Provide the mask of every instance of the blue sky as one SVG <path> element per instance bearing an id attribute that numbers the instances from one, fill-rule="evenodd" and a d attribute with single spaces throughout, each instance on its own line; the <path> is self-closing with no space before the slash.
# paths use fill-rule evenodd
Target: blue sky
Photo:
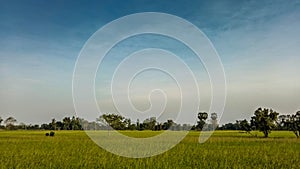
<path id="1" fill-rule="evenodd" d="M 16 1 L 0 1 L 0 101 L 0 116 L 4 118 L 11 116 L 16 117 L 19 122 L 34 123 L 48 122 L 52 118 L 60 119 L 65 116 L 70 116 L 74 114 L 74 109 L 72 101 L 72 75 L 77 57 L 84 44 L 93 33 L 109 22 L 126 15 L 141 12 L 162 12 L 172 14 L 183 18 L 191 22 L 204 32 L 211 41 L 218 52 L 223 63 L 227 82 L 227 99 L 224 113 L 221 122 L 235 121 L 237 119 L 249 118 L 257 107 L 271 107 L 282 113 L 293 113 L 300 108 L 300 70 L 299 66 L 300 60 L 299 52 L 300 38 L 300 1 L 231 1 L 149 1 L 62 1 Z M 121 45 L 120 49 L 129 51 L 149 45 L 156 37 L 138 37 Z M 189 60 L 188 53 L 182 58 L 188 62 L 192 69 L 199 74 L 199 82 L 202 78 L 207 82 L 206 75 L 202 76 L 203 68 L 198 68 L 194 60 Z M 113 53 L 106 61 L 107 71 L 118 59 L 118 55 Z M 176 43 L 169 43 L 162 40 L 161 45 L 168 43 L 167 47 L 176 52 L 177 47 Z M 208 96 L 204 100 L 203 111 L 207 110 L 209 102 Z M 103 87 L 99 86 L 98 99 L 102 98 Z M 101 70 L 96 82 L 101 84 Z M 110 111 L 109 105 L 106 111 Z"/>

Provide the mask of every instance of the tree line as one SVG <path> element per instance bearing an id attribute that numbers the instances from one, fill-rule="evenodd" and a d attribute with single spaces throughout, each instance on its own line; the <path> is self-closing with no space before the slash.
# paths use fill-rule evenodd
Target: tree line
<path id="1" fill-rule="evenodd" d="M 20 129 L 37 130 L 41 129 L 48 130 L 82 130 L 82 126 L 81 125 L 82 119 L 79 118 L 74 116 L 72 118 L 68 117 L 63 118 L 62 121 L 57 121 L 54 119 L 52 119 L 50 123 L 40 125 L 36 124 L 34 125 L 30 124 L 20 123 L 17 125 L 17 121 L 14 117 L 10 116 L 5 120 L 0 117 L 0 129 L 15 130 Z M 2 122 L 4 122 L 4 125 L 2 125 Z"/>
<path id="2" fill-rule="evenodd" d="M 114 113 L 102 115 L 94 121 L 90 122 L 81 118 L 73 116 L 74 117 L 64 117 L 60 122 L 53 118 L 50 123 L 46 123 L 41 125 L 27 125 L 23 123 L 16 125 L 17 121 L 14 117 L 9 117 L 5 120 L 0 117 L 0 129 L 14 130 L 18 129 L 39 130 L 41 129 L 46 130 L 108 130 L 112 129 L 121 130 L 151 130 L 155 131 L 166 130 L 214 130 L 214 129 L 221 130 L 242 130 L 251 135 L 251 131 L 259 130 L 263 133 L 265 137 L 268 137 L 272 130 L 289 130 L 293 132 L 298 139 L 300 136 L 300 111 L 298 111 L 294 114 L 288 115 L 279 115 L 279 113 L 271 109 L 263 108 L 258 108 L 254 113 L 250 120 L 236 120 L 235 123 L 229 123 L 219 126 L 217 122 L 217 113 L 213 113 L 209 114 L 205 112 L 199 112 L 197 115 L 197 125 L 185 124 L 177 124 L 172 119 L 162 122 L 157 121 L 156 117 L 150 117 L 141 122 L 138 118 L 134 124 L 130 119 Z M 5 125 L 1 125 L 3 121 Z"/>
<path id="3" fill-rule="evenodd" d="M 263 108 L 258 108 L 254 113 L 254 117 L 253 115 L 249 121 L 245 120 L 247 119 L 241 120 L 236 120 L 236 122 L 235 123 L 231 123 L 225 124 L 218 128 L 218 129 L 223 130 L 242 130 L 250 134 L 251 134 L 251 131 L 259 130 L 263 133 L 265 137 L 268 137 L 272 130 L 288 130 L 293 132 L 298 139 L 300 136 L 300 111 L 298 111 L 294 114 L 288 115 L 279 115 L 279 113 L 271 109 Z"/>

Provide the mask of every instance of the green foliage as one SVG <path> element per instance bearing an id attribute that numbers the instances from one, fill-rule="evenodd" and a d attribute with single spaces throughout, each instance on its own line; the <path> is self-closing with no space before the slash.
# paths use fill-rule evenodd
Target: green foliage
<path id="1" fill-rule="evenodd" d="M 131 125 L 131 123 L 130 119 L 124 119 L 126 118 L 122 116 L 117 114 L 105 114 L 101 115 L 99 119 L 96 120 L 103 123 L 105 123 L 111 127 L 116 130 L 125 130 L 126 128 L 127 127 Z"/>
<path id="2" fill-rule="evenodd" d="M 111 127 L 116 130 L 137 130 L 141 131 L 146 130 L 153 130 L 157 131 L 162 130 L 169 130 L 167 129 L 174 130 L 182 130 L 184 126 L 177 124 L 172 120 L 170 119 L 165 122 L 161 123 L 160 123 L 156 121 L 156 117 L 152 117 L 145 119 L 141 124 L 139 120 L 137 120 L 136 124 L 131 123 L 131 120 L 120 115 L 116 114 L 104 114 L 95 120 L 100 123 L 100 129 L 108 129 Z M 189 129 L 188 125 L 184 125 L 185 129 Z"/>
<path id="3" fill-rule="evenodd" d="M 8 117 L 4 122 L 6 125 L 6 127 L 8 130 L 15 129 L 15 123 L 18 121 L 13 117 Z"/>
<path id="4" fill-rule="evenodd" d="M 42 129 L 49 130 L 82 130 L 81 119 L 80 120 L 77 116 L 75 119 L 74 115 L 72 118 L 68 117 L 64 117 L 62 121 L 56 121 L 56 119 L 52 119 L 50 123 L 48 124 L 42 124 L 40 128 Z"/>
<path id="5" fill-rule="evenodd" d="M 71 118 L 69 117 L 65 117 L 63 120 L 63 129 L 66 130 L 71 130 Z"/>
<path id="6" fill-rule="evenodd" d="M 239 124 L 241 130 L 246 131 L 248 133 L 250 133 L 251 129 L 252 131 L 251 126 L 246 119 L 236 122 Z"/>
<path id="7" fill-rule="evenodd" d="M 55 134 L 55 132 L 51 131 L 49 135 L 49 136 L 53 137 Z"/>
<path id="8" fill-rule="evenodd" d="M 239 125 L 236 123 L 230 123 L 232 122 L 224 124 L 222 126 L 217 129 L 221 130 L 241 130 Z"/>
<path id="9" fill-rule="evenodd" d="M 292 115 L 288 115 L 286 119 L 283 120 L 284 125 L 291 131 L 293 131 L 297 138 L 299 138 L 300 136 L 300 111 L 296 112 L 296 113 Z"/>
<path id="10" fill-rule="evenodd" d="M 198 119 L 201 120 L 206 120 L 208 118 L 208 114 L 205 112 L 199 112 L 198 115 Z"/>
<path id="11" fill-rule="evenodd" d="M 155 130 L 155 126 L 157 122 L 156 119 L 156 117 L 152 117 L 147 119 L 146 118 L 143 122 L 143 125 L 144 129 L 149 130 Z"/>
<path id="12" fill-rule="evenodd" d="M 171 129 L 171 127 L 176 123 L 174 121 L 169 119 L 170 120 L 166 120 L 168 121 L 164 122 L 162 126 L 163 130 L 167 130 Z"/>
<path id="13" fill-rule="evenodd" d="M 269 137 L 268 136 L 272 129 L 276 128 L 276 123 L 275 123 L 279 114 L 271 109 L 265 109 L 267 108 L 261 109 L 263 108 L 259 108 L 255 111 L 254 115 L 256 116 L 251 117 L 251 126 L 255 127 L 257 129 L 263 133 L 265 137 Z"/>
<path id="14" fill-rule="evenodd" d="M 206 122 L 205 122 L 208 117 L 208 114 L 205 112 L 199 112 L 198 115 L 199 122 L 198 120 L 197 123 L 196 129 L 198 130 L 202 130 Z"/>

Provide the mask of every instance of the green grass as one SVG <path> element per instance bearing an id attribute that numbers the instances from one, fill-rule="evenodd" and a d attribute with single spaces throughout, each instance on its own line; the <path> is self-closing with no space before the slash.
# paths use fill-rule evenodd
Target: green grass
<path id="1" fill-rule="evenodd" d="M 296 139 L 292 132 L 284 131 L 274 131 L 270 134 L 270 138 L 261 138 L 262 134 L 257 132 L 258 137 L 253 137 L 248 134 L 235 131 L 216 131 L 209 140 L 202 144 L 198 143 L 199 132 L 190 132 L 184 140 L 172 149 L 160 155 L 152 157 L 140 159 L 134 159 L 122 157 L 112 154 L 100 148 L 82 131 L 57 131 L 54 137 L 45 137 L 45 131 L 0 131 L 0 168 L 18 168 L 22 169 L 29 168 L 122 168 L 134 168 L 138 169 L 145 168 L 170 168 L 174 169 L 189 168 L 282 168 L 299 168 L 300 160 L 300 139 Z M 149 137 L 157 134 L 156 132 L 148 131 L 125 131 L 124 134 L 136 137 Z"/>

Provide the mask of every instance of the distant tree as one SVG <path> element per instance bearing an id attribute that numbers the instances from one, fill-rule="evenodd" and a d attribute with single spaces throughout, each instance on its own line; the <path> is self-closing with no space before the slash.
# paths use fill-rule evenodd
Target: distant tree
<path id="1" fill-rule="evenodd" d="M 155 128 L 156 122 L 157 124 L 156 117 L 151 117 L 150 119 L 149 128 L 150 130 L 154 130 Z"/>
<path id="2" fill-rule="evenodd" d="M 172 130 L 178 131 L 182 130 L 182 128 L 181 124 L 176 124 L 175 122 L 175 126 L 174 124 L 172 128 L 171 126 Z"/>
<path id="3" fill-rule="evenodd" d="M 139 131 L 141 131 L 145 129 L 144 124 L 145 123 L 139 123 L 139 127 L 137 127 Z"/>
<path id="4" fill-rule="evenodd" d="M 158 122 L 157 122 L 155 126 L 155 129 L 153 130 L 158 131 L 162 130 L 162 124 Z"/>
<path id="5" fill-rule="evenodd" d="M 37 124 L 31 126 L 29 126 L 28 129 L 32 129 L 36 130 L 40 129 L 40 126 Z"/>
<path id="6" fill-rule="evenodd" d="M 25 131 L 27 127 L 25 123 L 21 122 L 20 124 L 19 122 L 18 128 L 20 129 L 24 129 Z"/>
<path id="7" fill-rule="evenodd" d="M 276 112 L 271 109 L 265 109 L 267 108 L 261 109 L 263 108 L 258 108 L 255 112 L 253 117 L 251 117 L 251 126 L 253 126 L 260 131 L 263 132 L 264 136 L 267 137 L 268 137 L 269 133 L 271 133 L 271 130 L 275 128 L 276 126 L 276 124 L 275 123 L 278 117 L 279 113 Z"/>
<path id="8" fill-rule="evenodd" d="M 0 127 L 1 125 L 1 124 L 3 120 L 0 116 Z"/>
<path id="9" fill-rule="evenodd" d="M 162 128 L 163 130 L 167 130 L 172 128 L 170 127 L 174 124 L 175 124 L 173 120 L 170 119 L 168 120 L 167 121 L 163 123 Z"/>
<path id="10" fill-rule="evenodd" d="M 300 111 L 296 112 L 295 114 L 288 116 L 288 120 L 287 118 L 284 123 L 285 123 L 285 127 L 286 125 L 287 127 L 291 132 L 292 130 L 298 139 L 300 136 Z"/>
<path id="11" fill-rule="evenodd" d="M 192 125 L 191 128 L 191 130 L 197 130 L 196 125 Z"/>
<path id="12" fill-rule="evenodd" d="M 146 130 L 149 130 L 150 128 L 150 119 L 148 118 L 144 120 L 142 124 L 143 124 L 143 128 Z"/>
<path id="13" fill-rule="evenodd" d="M 140 125 L 140 121 L 141 120 L 137 119 L 136 126 L 136 130 L 141 130 Z"/>
<path id="14" fill-rule="evenodd" d="M 71 121 L 70 117 L 65 117 L 63 120 L 63 129 L 66 130 L 71 130 Z"/>
<path id="15" fill-rule="evenodd" d="M 13 129 L 14 128 L 14 124 L 18 121 L 13 117 L 9 117 L 3 122 L 6 124 L 6 128 L 9 129 Z"/>
<path id="16" fill-rule="evenodd" d="M 88 130 L 96 130 L 100 129 L 100 127 L 97 122 L 93 121 L 91 122 L 89 122 L 88 125 Z"/>
<path id="17" fill-rule="evenodd" d="M 245 133 L 249 133 L 250 135 L 251 129 L 252 131 L 250 123 L 245 119 L 243 120 L 237 121 L 238 125 L 239 125 L 239 129 L 245 131 L 247 132 Z"/>
<path id="18" fill-rule="evenodd" d="M 56 122 L 55 118 L 53 118 L 50 124 L 51 131 L 52 130 L 56 130 Z"/>
<path id="19" fill-rule="evenodd" d="M 108 125 L 116 130 L 125 130 L 126 128 L 126 121 L 125 117 L 122 116 L 117 114 L 104 114 L 99 117 L 99 121 L 100 119 L 104 119 L 100 121 L 104 121 L 105 120 L 107 124 L 110 124 Z"/>
<path id="20" fill-rule="evenodd" d="M 290 115 L 279 115 L 277 121 L 276 120 L 277 125 L 277 129 L 280 130 L 288 130 L 288 126 L 286 124 L 287 121 L 289 121 Z"/>
<path id="21" fill-rule="evenodd" d="M 40 128 L 45 130 L 49 130 L 50 128 L 48 124 L 42 124 Z"/>
<path id="22" fill-rule="evenodd" d="M 80 120 L 77 116 L 76 119 L 74 115 L 71 120 L 70 125 L 71 130 L 81 130 L 82 128 L 80 121 Z"/>
<path id="23" fill-rule="evenodd" d="M 64 124 L 60 121 L 56 121 L 56 125 L 55 125 L 57 130 L 62 130 L 64 128 Z"/>
<path id="24" fill-rule="evenodd" d="M 127 119 L 128 123 L 127 121 L 127 129 L 130 130 L 135 130 L 136 128 L 136 126 L 133 122 L 132 124 L 130 119 Z"/>
<path id="25" fill-rule="evenodd" d="M 88 130 L 89 122 L 88 121 L 83 119 L 79 119 L 79 121 L 81 125 L 83 130 Z M 97 119 L 98 119 L 98 118 L 97 117 Z M 96 119 L 96 121 L 97 121 L 97 120 Z"/>
<path id="26" fill-rule="evenodd" d="M 188 124 L 183 124 L 182 126 L 182 130 L 190 130 L 191 126 Z"/>
<path id="27" fill-rule="evenodd" d="M 220 127 L 218 128 L 221 130 L 240 130 L 238 123 L 237 125 L 238 122 L 234 123 L 228 123 L 224 124 Z"/>
<path id="28" fill-rule="evenodd" d="M 144 129 L 149 130 L 155 130 L 155 126 L 157 122 L 156 119 L 156 117 L 150 117 L 152 118 L 148 118 L 143 121 L 143 123 Z"/>
<path id="29" fill-rule="evenodd" d="M 205 112 L 200 112 L 199 111 L 198 116 L 199 121 L 197 121 L 197 126 L 196 127 L 198 130 L 202 130 L 206 122 L 205 122 L 208 117 L 208 114 Z"/>
<path id="30" fill-rule="evenodd" d="M 213 130 L 217 128 L 218 127 L 217 118 L 217 116 L 218 118 L 217 113 L 211 113 L 211 117 L 210 115 L 211 119 L 212 127 Z"/>

